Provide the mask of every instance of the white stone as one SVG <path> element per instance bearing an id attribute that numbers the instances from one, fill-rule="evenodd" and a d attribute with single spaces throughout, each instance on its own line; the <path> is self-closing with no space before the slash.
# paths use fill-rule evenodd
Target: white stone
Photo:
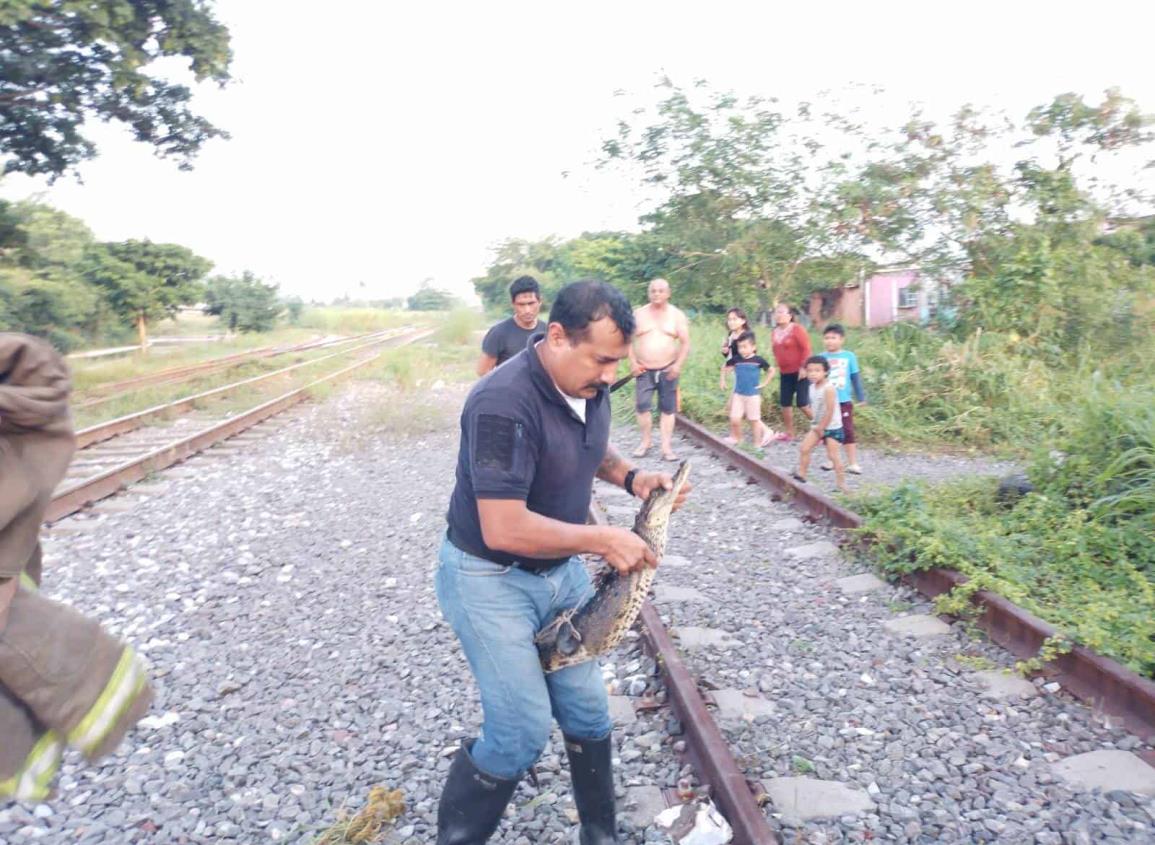
<path id="1" fill-rule="evenodd" d="M 943 622 L 935 616 L 923 614 L 914 614 L 897 619 L 885 621 L 884 628 L 891 633 L 920 637 L 927 637 L 943 635 L 950 633 L 950 626 Z"/>
<path id="2" fill-rule="evenodd" d="M 142 718 L 138 724 L 141 728 L 153 730 L 158 730 L 175 724 L 180 721 L 180 715 L 174 711 L 169 711 L 160 716 L 149 716 Z"/>
<path id="3" fill-rule="evenodd" d="M 609 698 L 609 710 L 611 718 L 616 725 L 627 725 L 632 724 L 637 721 L 637 716 L 632 702 L 628 696 L 612 695 Z"/>
<path id="4" fill-rule="evenodd" d="M 632 786 L 626 788 L 625 808 L 628 815 L 635 827 L 642 828 L 650 826 L 656 816 L 666 808 L 666 802 L 660 788 L 655 786 Z"/>
<path id="5" fill-rule="evenodd" d="M 674 629 L 674 634 L 683 648 L 690 650 L 705 648 L 718 648 L 724 650 L 742 646 L 742 641 L 728 632 L 716 629 L 702 627 L 688 626 Z"/>
<path id="6" fill-rule="evenodd" d="M 782 777 L 761 782 L 771 799 L 774 812 L 780 815 L 784 822 L 795 825 L 814 819 L 831 818 L 860 815 L 873 809 L 875 805 L 867 793 L 836 781 L 827 781 L 802 777 Z"/>
<path id="7" fill-rule="evenodd" d="M 1078 790 L 1128 791 L 1155 797 L 1155 769 L 1131 752 L 1120 750 L 1099 750 L 1078 755 L 1061 760 L 1051 766 L 1054 774 Z"/>
<path id="8" fill-rule="evenodd" d="M 827 557 L 837 554 L 838 549 L 834 544 L 828 541 L 820 541 L 803 545 L 787 549 L 784 553 L 789 557 L 797 561 L 809 560 Z"/>
<path id="9" fill-rule="evenodd" d="M 718 707 L 719 715 L 723 718 L 751 718 L 763 715 L 772 715 L 776 712 L 773 704 L 766 699 L 759 696 L 750 696 L 737 689 L 720 689 L 711 691 L 710 695 Z"/>
<path id="10" fill-rule="evenodd" d="M 804 529 L 804 523 L 799 519 L 795 517 L 787 517 L 774 523 L 770 526 L 771 530 L 783 533 L 800 531 Z"/>
<path id="11" fill-rule="evenodd" d="M 846 594 L 854 594 L 868 592 L 878 589 L 884 586 L 884 582 L 872 574 L 867 573 L 858 575 L 841 578 L 836 580 L 836 584 L 841 591 Z"/>
<path id="12" fill-rule="evenodd" d="M 1030 698 L 1038 695 L 1038 691 L 1034 684 L 1024 678 L 1005 671 L 995 670 L 974 672 L 975 676 L 986 688 L 984 697 L 999 699 Z"/>
<path id="13" fill-rule="evenodd" d="M 669 567 L 682 568 L 690 566 L 692 562 L 687 558 L 679 555 L 665 554 L 659 565 L 661 567 Z"/>
<path id="14" fill-rule="evenodd" d="M 657 583 L 654 587 L 656 599 L 659 603 L 686 602 L 710 602 L 709 598 L 697 589 L 661 583 Z"/>

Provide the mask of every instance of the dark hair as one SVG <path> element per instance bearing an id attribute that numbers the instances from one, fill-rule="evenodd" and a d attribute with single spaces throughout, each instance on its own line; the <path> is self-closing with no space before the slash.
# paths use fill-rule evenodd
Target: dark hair
<path id="1" fill-rule="evenodd" d="M 746 313 L 743 309 L 735 307 L 728 310 L 727 313 L 727 317 L 732 314 L 738 316 L 743 322 L 743 331 L 747 332 L 751 331 L 749 319 Z"/>
<path id="2" fill-rule="evenodd" d="M 745 341 L 749 341 L 756 344 L 756 337 L 753 331 L 746 330 L 738 335 L 734 342 L 736 345 Z"/>
<path id="3" fill-rule="evenodd" d="M 829 361 L 824 356 L 818 355 L 812 355 L 805 361 L 805 366 L 809 366 L 811 364 L 818 364 L 822 365 L 825 371 L 829 374 L 830 368 Z"/>
<path id="4" fill-rule="evenodd" d="M 623 294 L 614 286 L 596 279 L 582 279 L 566 285 L 558 293 L 550 309 L 549 322 L 560 323 L 572 344 L 587 340 L 590 323 L 609 316 L 627 341 L 632 338 L 635 328 L 635 321 L 632 308 Z"/>
<path id="5" fill-rule="evenodd" d="M 824 328 L 823 335 L 833 333 L 843 337 L 845 337 L 845 330 L 841 324 L 833 323 Z"/>
<path id="6" fill-rule="evenodd" d="M 541 295 L 539 283 L 534 277 L 528 275 L 524 275 L 514 280 L 509 289 L 511 303 L 519 295 L 525 293 L 534 293 L 540 301 Z"/>

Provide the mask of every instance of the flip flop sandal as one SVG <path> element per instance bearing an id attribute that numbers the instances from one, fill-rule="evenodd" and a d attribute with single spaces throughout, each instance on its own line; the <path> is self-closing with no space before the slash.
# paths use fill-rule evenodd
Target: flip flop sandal
<path id="1" fill-rule="evenodd" d="M 639 447 L 632 452 L 632 456 L 636 458 L 642 458 L 646 457 L 649 453 L 652 447 L 644 447 L 646 448 Z"/>
<path id="2" fill-rule="evenodd" d="M 671 453 L 662 455 L 661 460 L 665 462 L 676 462 L 680 460 L 676 454 Z"/>
<path id="3" fill-rule="evenodd" d="M 791 475 L 792 478 L 802 483 L 807 483 L 807 479 L 796 472 L 792 472 Z"/>

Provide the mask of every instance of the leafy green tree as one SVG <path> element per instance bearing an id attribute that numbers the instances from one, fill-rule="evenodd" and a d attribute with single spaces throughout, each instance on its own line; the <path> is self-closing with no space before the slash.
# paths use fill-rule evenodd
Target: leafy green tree
<path id="1" fill-rule="evenodd" d="M 205 298 L 206 313 L 219 316 L 230 331 L 251 332 L 271 331 L 284 307 L 280 301 L 276 285 L 263 282 L 247 270 L 240 277 L 217 276 L 207 282 Z M 298 315 L 302 303 L 297 299 Z"/>
<path id="2" fill-rule="evenodd" d="M 857 230 L 835 227 L 840 198 L 830 175 L 847 166 L 808 134 L 811 116 L 805 108 L 795 117 L 782 113 L 773 101 L 762 98 L 740 99 L 729 93 L 711 93 L 703 82 L 689 92 L 666 79 L 662 80 L 663 97 L 650 120 L 620 121 L 617 135 L 603 143 L 603 165 L 628 162 L 641 170 L 643 182 L 666 194 L 663 202 L 641 221 L 649 233 L 661 241 L 671 261 L 667 275 L 683 297 L 713 307 L 753 303 L 765 314 L 776 300 L 798 297 L 814 287 L 830 284 L 830 273 L 866 263 L 860 252 L 864 239 Z"/>
<path id="3" fill-rule="evenodd" d="M 142 348 L 147 346 L 147 326 L 150 321 L 175 316 L 181 306 L 194 304 L 203 294 L 202 282 L 212 263 L 180 245 L 131 240 L 95 244 L 85 261 L 84 273 L 89 282 L 102 289 L 114 312 L 124 320 L 136 324 Z"/>
<path id="4" fill-rule="evenodd" d="M 300 297 L 295 296 L 284 300 L 283 304 L 290 324 L 297 326 L 300 322 L 304 307 L 304 303 Z"/>
<path id="5" fill-rule="evenodd" d="M 1112 247 L 1122 252 L 1133 267 L 1155 266 L 1155 214 L 1144 218 L 1134 219 L 1118 219 L 1111 221 L 1113 230 L 1097 239 L 1096 243 Z"/>
<path id="6" fill-rule="evenodd" d="M 154 71 L 154 62 L 166 58 L 183 58 L 197 83 L 210 79 L 223 85 L 229 80 L 230 51 L 228 30 L 214 18 L 207 0 L 10 0 L 0 5 L 0 159 L 4 159 L 4 171 L 59 176 L 95 154 L 95 146 L 80 130 L 87 119 L 126 123 L 138 140 L 154 146 L 159 156 L 177 158 L 183 170 L 208 140 L 227 134 L 190 110 L 191 91 L 187 86 L 167 81 Z"/>
<path id="7" fill-rule="evenodd" d="M 431 280 L 426 279 L 417 292 L 408 298 L 407 303 L 408 310 L 421 311 L 448 310 L 455 305 L 455 299 L 450 293 L 433 287 Z"/>
<path id="8" fill-rule="evenodd" d="M 82 331 L 97 329 L 103 309 L 99 297 L 77 273 L 77 265 L 92 242 L 92 234 L 81 221 L 46 205 L 30 202 L 0 203 L 0 327 L 31 333 L 48 338 L 61 348 L 71 348 L 80 342 Z"/>

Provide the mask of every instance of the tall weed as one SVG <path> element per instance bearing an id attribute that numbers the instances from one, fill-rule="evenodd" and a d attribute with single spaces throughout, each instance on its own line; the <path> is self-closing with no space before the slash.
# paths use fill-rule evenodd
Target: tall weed
<path id="1" fill-rule="evenodd" d="M 1000 502 L 995 481 L 975 478 L 931 490 L 912 485 L 856 501 L 854 507 L 867 518 L 866 531 L 877 540 L 876 552 L 884 568 L 895 573 L 939 566 L 956 570 L 971 578 L 970 587 L 994 590 L 1052 624 L 1074 640 L 1150 676 L 1155 676 L 1155 412 L 1142 398 L 1125 392 L 1105 393 L 1071 406 L 1061 434 L 1036 448 L 1028 470 L 1036 490 L 1011 505 Z"/>

